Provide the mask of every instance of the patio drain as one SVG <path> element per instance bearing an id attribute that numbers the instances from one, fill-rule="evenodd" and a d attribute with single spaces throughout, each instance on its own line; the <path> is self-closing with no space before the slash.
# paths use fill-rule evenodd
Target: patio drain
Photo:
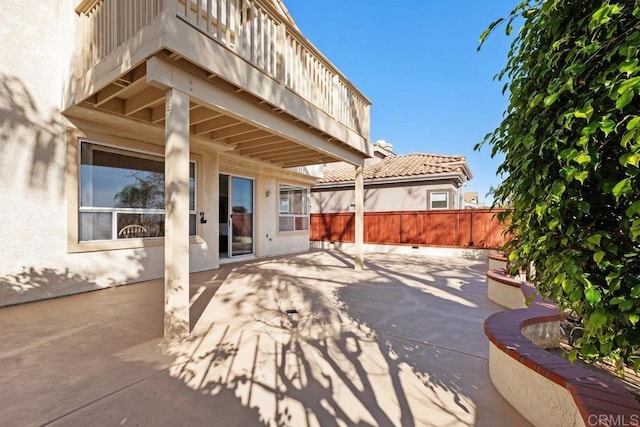
<path id="1" fill-rule="evenodd" d="M 287 314 L 299 314 L 298 310 L 296 309 L 288 309 L 284 312 Z"/>

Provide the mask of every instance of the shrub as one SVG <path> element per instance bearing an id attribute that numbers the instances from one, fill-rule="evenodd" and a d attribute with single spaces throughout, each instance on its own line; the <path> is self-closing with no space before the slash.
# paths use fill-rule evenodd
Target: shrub
<path id="1" fill-rule="evenodd" d="M 498 76 L 510 93 L 509 104 L 502 123 L 477 146 L 492 144 L 492 156 L 502 152 L 506 158 L 497 171 L 507 177 L 495 192 L 496 203 L 510 206 L 501 217 L 514 237 L 506 247 L 517 267 L 533 264 L 537 273 L 532 280 L 541 294 L 558 302 L 561 308 L 574 310 L 582 319 L 585 328 L 579 351 L 586 359 L 612 358 L 620 364 L 632 362 L 639 368 L 640 321 L 640 112 L 640 2 L 629 1 L 557 0 L 527 0 L 519 4 L 506 19 L 498 19 L 481 35 L 480 46 L 499 24 L 506 23 L 506 33 L 510 33 L 514 22 L 522 25 L 511 46 L 505 68 Z"/>

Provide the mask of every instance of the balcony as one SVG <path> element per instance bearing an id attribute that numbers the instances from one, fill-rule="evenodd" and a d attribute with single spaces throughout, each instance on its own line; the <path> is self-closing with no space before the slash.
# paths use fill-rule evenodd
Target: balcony
<path id="1" fill-rule="evenodd" d="M 294 167 L 340 160 L 356 163 L 368 154 L 370 101 L 317 49 L 303 36 L 278 0 L 85 0 L 78 5 L 79 25 L 78 45 L 81 46 L 75 72 L 78 78 L 68 97 L 66 114 L 93 120 L 96 112 L 104 112 L 164 129 L 165 111 L 165 89 L 179 81 L 190 96 L 190 133 L 192 138 L 211 142 L 223 150 L 282 167 Z"/>

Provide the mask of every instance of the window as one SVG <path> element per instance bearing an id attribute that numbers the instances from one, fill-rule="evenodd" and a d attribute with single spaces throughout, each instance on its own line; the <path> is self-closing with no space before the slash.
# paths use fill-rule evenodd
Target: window
<path id="1" fill-rule="evenodd" d="M 79 241 L 85 241 L 164 237 L 164 211 L 165 207 L 164 194 L 164 161 L 162 157 L 123 150 L 85 142 L 81 142 L 79 230 Z M 195 172 L 195 162 L 190 164 L 189 193 L 189 235 L 196 235 Z"/>
<path id="2" fill-rule="evenodd" d="M 448 200 L 449 192 L 430 192 L 430 209 L 434 210 L 435 209 L 448 209 Z"/>
<path id="3" fill-rule="evenodd" d="M 279 190 L 279 232 L 302 231 L 308 230 L 308 192 L 307 188 L 299 187 L 288 185 L 280 185 Z"/>

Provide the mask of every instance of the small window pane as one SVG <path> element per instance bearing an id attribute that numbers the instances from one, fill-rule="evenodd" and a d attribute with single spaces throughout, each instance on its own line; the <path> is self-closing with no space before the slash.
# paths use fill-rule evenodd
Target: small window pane
<path id="1" fill-rule="evenodd" d="M 83 142 L 81 150 L 81 207 L 133 208 L 164 209 L 164 163 L 162 159 L 156 159 L 149 156 L 130 156 L 115 150 L 97 146 Z"/>
<path id="2" fill-rule="evenodd" d="M 164 214 L 139 214 L 119 213 L 117 218 L 118 239 L 133 238 L 162 237 L 164 236 Z"/>
<path id="3" fill-rule="evenodd" d="M 295 229 L 299 231 L 308 229 L 308 218 L 306 217 L 300 217 L 300 216 L 295 218 Z"/>
<path id="4" fill-rule="evenodd" d="M 290 231 L 294 231 L 294 217 L 291 216 L 285 217 L 280 216 L 279 221 L 279 231 L 283 232 Z"/>
<path id="5" fill-rule="evenodd" d="M 431 208 L 434 209 L 447 209 L 448 207 L 448 193 L 443 192 L 441 193 L 431 193 L 430 196 Z"/>
<path id="6" fill-rule="evenodd" d="M 91 213 L 81 212 L 79 215 L 79 241 L 96 240 L 108 240 L 112 239 L 112 213 L 108 212 L 104 213 Z"/>
<path id="7" fill-rule="evenodd" d="M 283 232 L 292 231 L 301 231 L 308 230 L 308 188 L 286 185 L 280 185 L 279 190 L 279 231 Z"/>
<path id="8" fill-rule="evenodd" d="M 285 214 L 295 214 L 300 215 L 307 214 L 307 189 L 305 188 L 282 185 L 280 187 L 280 213 Z"/>

